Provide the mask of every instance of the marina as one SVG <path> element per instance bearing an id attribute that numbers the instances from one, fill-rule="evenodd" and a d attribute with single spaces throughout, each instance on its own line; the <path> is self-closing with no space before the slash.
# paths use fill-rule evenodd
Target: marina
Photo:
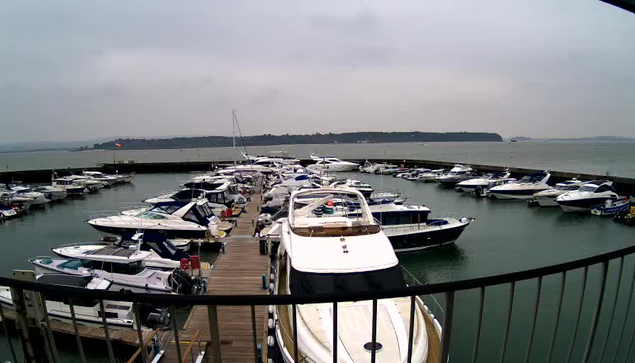
<path id="1" fill-rule="evenodd" d="M 360 188 L 365 198 L 378 204 L 370 205 L 374 217 L 381 222 L 396 251 L 405 275 L 421 286 L 461 280 L 471 276 L 487 276 L 556 264 L 629 246 L 632 231 L 627 227 L 606 219 L 587 215 L 561 213 L 560 208 L 532 209 L 525 207 L 526 203 L 473 197 L 473 193 L 460 193 L 436 183 L 422 183 L 413 178 L 394 178 L 389 174 L 372 174 L 349 171 L 324 174 L 314 182 L 325 183 L 334 176 L 347 181 L 333 184 L 340 190 Z M 235 362 L 268 358 L 273 351 L 269 345 L 270 333 L 266 304 L 254 304 L 253 313 L 249 306 L 215 306 L 194 304 L 193 308 L 178 313 L 178 330 L 151 330 L 142 334 L 149 354 L 166 362 L 179 361 L 183 358 L 209 360 L 216 354 L 224 361 Z M 265 251 L 263 255 L 263 239 L 252 236 L 261 210 L 267 203 L 261 195 L 262 182 L 256 182 L 255 192 L 238 217 L 232 218 L 234 224 L 220 252 L 202 252 L 200 260 L 212 267 L 200 270 L 207 286 L 204 295 L 225 297 L 238 295 L 267 296 L 268 288 L 262 279 L 272 274 L 266 252 L 274 246 L 265 238 Z M 187 180 L 200 180 L 193 174 L 173 173 L 163 174 L 137 172 L 134 184 L 116 187 L 53 205 L 45 210 L 34 210 L 22 218 L 7 221 L 0 229 L 4 239 L 7 233 L 22 233 L 19 225 L 37 223 L 59 216 L 69 222 L 70 215 L 59 211 L 75 210 L 79 213 L 75 218 L 83 228 L 76 231 L 67 231 L 67 243 L 94 238 L 94 232 L 84 222 L 91 217 L 85 213 L 93 203 L 95 208 L 110 206 L 111 215 L 138 208 L 142 201 L 157 195 L 163 195 L 177 184 L 187 184 Z M 409 217 L 396 227 L 395 232 L 421 228 L 422 221 L 429 222 L 452 213 L 473 220 L 463 233 L 449 240 L 448 245 L 418 252 L 406 252 L 394 246 L 390 230 L 394 212 L 408 212 Z M 438 321 L 439 332 L 446 316 L 447 295 L 422 295 L 422 303 Z M 474 339 L 469 331 L 454 331 L 452 361 L 465 361 Z M 429 362 L 439 361 L 443 355 L 442 338 L 435 334 L 433 318 L 423 314 L 430 343 L 428 348 Z M 139 340 L 136 334 L 114 332 L 109 338 L 116 345 L 139 346 Z M 505 290 L 493 289 L 487 307 L 490 314 L 497 304 L 504 311 Z M 81 328 L 82 339 L 102 341 L 106 340 L 103 328 Z M 473 322 L 474 316 L 466 306 L 456 305 L 454 321 Z M 593 230 L 614 236 L 611 244 L 598 244 L 594 239 Z M 52 329 L 61 334 L 75 333 L 72 324 L 56 322 Z M 26 252 L 23 261 L 15 260 L 13 269 L 29 269 L 27 262 L 33 255 Z M 331 207 L 337 215 L 337 203 L 317 208 L 320 216 L 327 216 Z M 51 248 L 60 246 L 60 237 L 40 238 Z M 481 340 L 482 350 L 481 359 L 486 359 L 491 341 Z M 545 280 L 542 288 L 545 292 L 557 289 L 555 281 Z M 527 302 L 518 301 L 515 306 L 516 312 L 525 310 Z M 213 320 L 218 326 L 218 336 L 214 335 L 209 327 Z M 286 193 L 309 184 L 297 183 L 286 189 Z M 535 336 L 535 344 L 547 344 L 546 337 Z M 499 328 L 490 328 L 480 333 L 487 337 Z M 295 178 L 303 172 L 296 167 L 290 176 Z M 553 233 L 559 236 L 557 249 L 553 244 Z M 506 229 L 488 228 L 494 225 L 506 225 Z M 507 238 L 510 229 L 514 230 L 514 239 Z M 525 291 L 528 287 L 518 284 L 518 291 Z M 522 352 L 510 349 L 511 356 Z M 540 225 L 548 228 L 525 228 Z M 123 362 L 131 357 L 120 356 Z M 135 355 L 141 360 L 140 349 Z M 286 198 L 281 194 L 272 198 Z M 76 204 L 87 205 L 76 209 Z M 103 209 L 98 215 L 107 214 Z"/>

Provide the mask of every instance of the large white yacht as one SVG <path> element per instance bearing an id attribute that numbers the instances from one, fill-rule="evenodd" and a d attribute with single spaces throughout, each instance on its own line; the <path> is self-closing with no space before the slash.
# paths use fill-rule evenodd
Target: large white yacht
<path id="1" fill-rule="evenodd" d="M 475 193 L 479 194 L 495 186 L 514 181 L 516 179 L 510 178 L 510 174 L 508 170 L 500 172 L 489 173 L 484 176 L 470 179 L 459 182 L 454 189 L 460 192 Z"/>
<path id="2" fill-rule="evenodd" d="M 275 294 L 304 295 L 322 293 L 355 292 L 387 289 L 406 286 L 398 260 L 388 239 L 374 219 L 362 195 L 359 191 L 325 188 L 316 190 L 293 192 L 289 204 L 289 217 L 281 223 L 281 241 L 279 246 L 274 287 Z M 336 343 L 332 341 L 333 331 L 333 303 L 297 305 L 297 347 L 300 361 L 321 363 L 330 362 L 368 362 L 374 350 L 378 362 L 407 362 L 410 309 L 410 298 L 395 298 L 378 300 L 376 345 L 372 344 L 371 328 L 373 312 L 372 301 L 341 302 L 337 304 L 338 326 Z M 428 330 L 440 335 L 440 326 L 434 323 L 421 300 L 416 299 L 413 336 L 412 362 L 426 362 L 428 353 Z M 294 362 L 293 353 L 295 348 L 291 339 L 293 328 L 292 306 L 278 306 L 273 309 L 276 341 L 284 363 Z M 333 200 L 349 201 L 363 212 L 352 216 L 328 214 L 328 209 Z M 308 204 L 294 202 L 299 198 L 316 200 Z M 337 344 L 337 358 L 333 357 L 333 344 Z M 434 328 L 427 330 L 425 324 L 433 324 Z M 319 207 L 323 213 L 314 213 Z"/>
<path id="3" fill-rule="evenodd" d="M 91 179 L 99 181 L 103 183 L 104 183 L 104 185 L 109 187 L 115 184 L 120 182 L 120 180 L 117 176 L 107 175 L 101 172 L 97 171 L 85 171 L 84 170 L 83 175 L 88 177 Z"/>
<path id="4" fill-rule="evenodd" d="M 556 201 L 557 197 L 561 195 L 570 191 L 574 191 L 579 189 L 585 182 L 574 178 L 570 180 L 555 184 L 555 188 L 548 189 L 534 194 L 533 199 L 540 207 L 550 207 L 554 206 L 556 207 L 559 205 Z"/>
<path id="5" fill-rule="evenodd" d="M 334 157 L 324 157 L 311 154 L 310 157 L 315 163 L 306 168 L 313 171 L 334 172 L 341 172 L 359 170 L 359 164 L 342 160 Z"/>
<path id="6" fill-rule="evenodd" d="M 91 219 L 87 223 L 96 229 L 106 233 L 117 235 L 133 234 L 139 231 L 146 231 L 155 233 L 162 232 L 169 238 L 193 238 L 222 237 L 217 225 L 218 220 L 211 209 L 207 205 L 208 201 L 204 199 L 190 202 L 164 202 L 158 203 L 150 209 L 134 215 L 118 215 L 107 217 Z"/>
<path id="7" fill-rule="evenodd" d="M 516 182 L 513 182 L 499 185 L 489 189 L 488 195 L 500 199 L 515 199 L 524 200 L 533 198 L 533 194 L 552 188 L 547 183 L 550 177 L 550 173 L 546 171 L 526 175 Z"/>
<path id="8" fill-rule="evenodd" d="M 617 200 L 619 197 L 613 187 L 613 181 L 594 180 L 582 185 L 578 190 L 565 193 L 557 197 L 556 200 L 557 204 L 566 212 L 589 212 L 592 207 L 603 204 L 608 200 Z"/>

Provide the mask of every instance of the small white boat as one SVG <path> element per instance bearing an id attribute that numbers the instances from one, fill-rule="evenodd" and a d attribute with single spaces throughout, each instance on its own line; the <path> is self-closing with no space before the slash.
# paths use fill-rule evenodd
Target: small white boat
<path id="1" fill-rule="evenodd" d="M 489 189 L 495 186 L 515 181 L 515 179 L 510 177 L 509 171 L 505 171 L 503 172 L 499 172 L 489 173 L 482 177 L 474 178 L 462 181 L 457 184 L 455 188 L 458 192 L 474 193 L 480 196 Z"/>
<path id="2" fill-rule="evenodd" d="M 65 188 L 59 187 L 55 187 L 51 185 L 44 186 L 40 186 L 35 188 L 34 190 L 41 193 L 48 199 L 52 202 L 64 200 L 68 196 L 68 192 Z"/>
<path id="3" fill-rule="evenodd" d="M 574 191 L 579 189 L 586 182 L 578 180 L 574 178 L 570 180 L 556 184 L 555 188 L 551 188 L 534 194 L 533 199 L 540 207 L 556 207 L 559 205 L 556 201 L 557 197 L 561 195 L 570 191 Z"/>
<path id="4" fill-rule="evenodd" d="M 61 274 L 44 274 L 36 276 L 36 282 L 40 283 L 85 289 L 95 291 L 115 291 L 112 281 L 107 279 L 89 276 L 76 276 Z M 134 316 L 133 303 L 129 302 L 103 300 L 105 317 L 109 329 L 137 329 Z M 80 325 L 99 327 L 103 327 L 102 311 L 98 300 L 88 299 L 73 299 L 73 304 L 76 322 Z M 170 317 L 166 310 L 161 310 L 142 303 L 140 307 L 140 319 L 143 327 L 154 329 L 167 327 Z M 71 312 L 67 299 L 61 299 L 45 295 L 47 312 L 50 319 L 73 324 Z M 0 304 L 5 308 L 13 309 L 13 302 L 10 287 L 0 286 Z"/>
<path id="5" fill-rule="evenodd" d="M 416 181 L 423 182 L 434 182 L 439 176 L 443 175 L 443 174 L 445 170 L 443 169 L 434 169 L 436 170 L 432 170 L 419 174 L 416 180 Z"/>
<path id="6" fill-rule="evenodd" d="M 324 157 L 311 154 L 310 157 L 315 163 L 306 168 L 313 171 L 322 172 L 341 172 L 358 170 L 359 164 L 342 160 L 334 157 Z"/>
<path id="7" fill-rule="evenodd" d="M 9 187 L 11 191 L 15 192 L 15 196 L 23 198 L 29 199 L 31 208 L 35 208 L 39 207 L 42 208 L 46 206 L 50 201 L 50 200 L 46 198 L 44 194 L 39 192 L 34 191 L 32 188 L 26 186 L 18 185 L 13 185 Z"/>
<path id="8" fill-rule="evenodd" d="M 84 170 L 83 175 L 88 177 L 91 179 L 96 180 L 102 182 L 105 186 L 109 187 L 115 184 L 120 182 L 120 181 L 118 177 L 104 174 L 102 172 L 96 171 L 85 171 Z"/>

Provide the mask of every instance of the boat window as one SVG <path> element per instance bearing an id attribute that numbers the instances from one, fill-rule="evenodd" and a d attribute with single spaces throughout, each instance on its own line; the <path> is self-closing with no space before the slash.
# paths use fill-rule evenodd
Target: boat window
<path id="1" fill-rule="evenodd" d="M 155 220 L 165 219 L 166 217 L 163 215 L 149 211 L 147 211 L 139 214 L 135 217 L 146 219 Z"/>
<path id="2" fill-rule="evenodd" d="M 597 189 L 599 189 L 596 186 L 592 185 L 585 185 L 579 188 L 580 193 L 581 192 L 593 192 Z"/>
<path id="3" fill-rule="evenodd" d="M 291 294 L 295 295 L 336 293 L 343 292 L 366 292 L 405 287 L 406 285 L 399 265 L 386 269 L 371 271 L 352 273 L 310 273 L 298 271 L 291 266 L 290 285 Z"/>
<path id="4" fill-rule="evenodd" d="M 168 204 L 166 205 L 156 206 L 151 209 L 150 211 L 155 211 L 160 213 L 164 213 L 171 214 L 183 207 L 183 205 L 175 204 Z"/>
<path id="5" fill-rule="evenodd" d="M 140 261 L 133 263 L 112 263 L 110 268 L 112 273 L 135 275 L 141 272 L 144 268 Z"/>
<path id="6" fill-rule="evenodd" d="M 599 193 L 603 192 L 612 191 L 612 187 L 606 184 L 604 184 L 600 186 L 595 190 L 595 193 Z"/>
<path id="7" fill-rule="evenodd" d="M 230 199 L 229 192 L 227 190 L 222 193 L 222 194 L 224 201 L 223 199 L 223 204 L 228 202 Z"/>

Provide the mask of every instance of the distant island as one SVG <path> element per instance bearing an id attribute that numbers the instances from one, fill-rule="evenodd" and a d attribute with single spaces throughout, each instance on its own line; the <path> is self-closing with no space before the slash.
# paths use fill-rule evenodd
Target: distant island
<path id="1" fill-rule="evenodd" d="M 502 137 L 496 133 L 470 132 L 437 133 L 425 132 L 352 132 L 350 133 L 331 133 L 323 134 L 319 133 L 299 135 L 277 135 L 267 134 L 251 136 L 236 139 L 237 145 L 258 146 L 301 144 L 375 143 L 427 142 L 498 142 L 503 141 Z M 92 149 L 126 149 L 130 150 L 153 149 L 197 148 L 218 147 L 229 147 L 233 145 L 232 137 L 220 136 L 207 136 L 203 137 L 182 137 L 146 139 L 142 138 L 121 138 L 107 142 L 97 143 L 93 145 Z"/>
<path id="2" fill-rule="evenodd" d="M 511 136 L 510 141 L 514 142 L 521 141 L 538 141 L 542 142 L 546 141 L 557 142 L 568 142 L 572 141 L 577 142 L 599 142 L 631 142 L 635 141 L 634 138 L 614 136 L 599 136 L 591 137 L 569 138 L 535 138 L 520 136 L 512 137 Z"/>

